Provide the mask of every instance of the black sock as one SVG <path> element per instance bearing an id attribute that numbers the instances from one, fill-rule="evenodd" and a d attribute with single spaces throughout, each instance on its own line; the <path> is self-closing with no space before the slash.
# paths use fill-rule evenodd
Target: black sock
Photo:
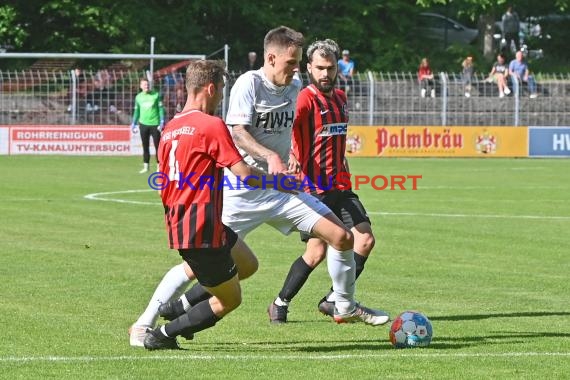
<path id="1" fill-rule="evenodd" d="M 174 337 L 179 335 L 183 332 L 186 334 L 192 334 L 214 326 L 221 318 L 215 315 L 210 306 L 209 301 L 205 300 L 192 307 L 188 312 L 171 322 L 165 325 L 165 331 L 169 337 Z"/>
<path id="2" fill-rule="evenodd" d="M 284 301 L 288 302 L 292 300 L 302 287 L 310 275 L 314 268 L 312 268 L 306 263 L 302 257 L 298 257 L 292 265 L 282 288 L 279 294 L 279 298 Z"/>
<path id="3" fill-rule="evenodd" d="M 192 288 L 185 293 L 185 296 L 189 304 L 192 306 L 196 305 L 201 302 L 210 298 L 211 294 L 205 290 L 205 289 L 200 283 L 196 283 Z"/>
<path id="4" fill-rule="evenodd" d="M 355 252 L 354 253 L 354 257 L 356 265 L 355 268 L 356 269 L 355 276 L 355 280 L 358 279 L 358 278 L 364 269 L 365 263 L 366 262 L 368 257 L 363 256 Z"/>

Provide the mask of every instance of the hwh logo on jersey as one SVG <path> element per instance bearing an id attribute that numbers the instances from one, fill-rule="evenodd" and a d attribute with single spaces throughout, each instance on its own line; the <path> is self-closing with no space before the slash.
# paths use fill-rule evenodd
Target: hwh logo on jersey
<path id="1" fill-rule="evenodd" d="M 292 127 L 293 122 L 294 118 L 294 111 L 283 111 L 279 112 L 269 112 L 259 113 L 257 118 L 255 128 L 264 128 L 264 133 L 272 134 L 281 133 L 277 128 L 287 128 Z"/>
<path id="2" fill-rule="evenodd" d="M 319 134 L 319 136 L 328 136 L 341 135 L 345 135 L 347 134 L 348 124 L 346 123 L 334 123 L 332 124 L 324 124 L 322 130 Z"/>

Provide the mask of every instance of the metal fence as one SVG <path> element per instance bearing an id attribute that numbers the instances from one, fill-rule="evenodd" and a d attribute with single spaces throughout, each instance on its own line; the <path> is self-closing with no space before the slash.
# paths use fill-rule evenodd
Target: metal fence
<path id="1" fill-rule="evenodd" d="M 340 87 L 347 91 L 349 101 L 350 121 L 352 125 L 376 125 L 491 126 L 525 125 L 540 126 L 570 126 L 570 74 L 542 75 L 537 77 L 538 97 L 531 100 L 526 85 L 511 83 L 512 94 L 500 99 L 497 84 L 486 81 L 486 75 L 474 74 L 470 96 L 466 98 L 464 84 L 459 73 L 439 73 L 436 78 L 435 97 L 421 97 L 419 84 L 415 73 L 378 73 L 368 72 L 358 74 L 347 83 L 339 83 Z M 103 70 L 83 72 L 36 70 L 32 71 L 0 71 L 0 124 L 129 124 L 131 120 L 133 101 L 138 90 L 140 78 L 148 74 L 143 71 L 123 71 Z M 175 78 L 168 76 L 154 78 L 154 87 L 162 93 L 169 119 L 185 102 L 185 92 L 182 72 Z M 240 73 L 232 71 L 229 88 Z M 302 74 L 304 85 L 308 84 L 308 76 Z"/>

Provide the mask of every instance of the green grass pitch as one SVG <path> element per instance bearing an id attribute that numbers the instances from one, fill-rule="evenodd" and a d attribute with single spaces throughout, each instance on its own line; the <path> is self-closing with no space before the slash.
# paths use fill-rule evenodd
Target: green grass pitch
<path id="1" fill-rule="evenodd" d="M 269 227 L 261 227 L 246 239 L 260 259 L 260 271 L 243 283 L 244 303 L 214 328 L 198 334 L 192 342 L 180 339 L 185 351 L 148 352 L 128 346 L 127 328 L 138 317 L 163 274 L 179 260 L 177 252 L 168 250 L 162 212 L 157 193 L 147 191 L 147 176 L 138 174 L 141 158 L 4 156 L 0 158 L 0 269 L 2 284 L 0 291 L 1 338 L 0 351 L 0 377 L 8 379 L 60 378 L 215 379 L 285 378 L 290 379 L 551 379 L 570 378 L 570 166 L 567 160 L 523 159 L 350 159 L 352 173 L 364 175 L 423 175 L 416 190 L 376 191 L 367 185 L 358 192 L 371 217 L 378 242 L 357 285 L 357 297 L 363 304 L 387 310 L 393 317 L 406 309 L 416 309 L 430 317 L 435 334 L 428 348 L 395 350 L 388 341 L 389 326 L 337 325 L 318 313 L 316 304 L 330 286 L 325 264 L 317 268 L 290 308 L 288 325 L 270 326 L 265 310 L 280 288 L 291 263 L 304 250 L 297 234 L 286 237 Z M 94 196 L 108 201 L 86 199 L 86 194 L 107 193 Z"/>

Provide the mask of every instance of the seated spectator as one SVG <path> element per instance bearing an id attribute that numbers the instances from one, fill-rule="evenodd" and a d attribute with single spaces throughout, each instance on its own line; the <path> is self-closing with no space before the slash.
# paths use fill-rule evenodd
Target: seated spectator
<path id="1" fill-rule="evenodd" d="M 338 60 L 338 73 L 339 83 L 344 86 L 344 91 L 348 94 L 350 90 L 350 86 L 352 85 L 352 78 L 354 74 L 355 65 L 354 61 L 350 58 L 350 54 L 349 50 L 342 50 L 342 58 Z"/>
<path id="2" fill-rule="evenodd" d="M 511 81 L 517 80 L 521 83 L 526 83 L 528 87 L 530 94 L 530 98 L 533 99 L 538 96 L 536 85 L 534 78 L 530 73 L 529 68 L 527 64 L 523 59 L 523 53 L 520 51 L 516 51 L 515 59 L 510 62 L 509 67 L 509 74 L 511 78 Z"/>
<path id="3" fill-rule="evenodd" d="M 113 113 L 117 110 L 114 104 L 114 95 L 111 90 L 111 76 L 108 70 L 104 69 L 97 71 L 92 80 L 93 84 L 93 90 L 87 94 L 87 99 L 86 112 L 95 112 L 102 108 L 107 110 Z"/>
<path id="4" fill-rule="evenodd" d="M 465 60 L 462 63 L 462 79 L 464 86 L 465 91 L 464 93 L 465 97 L 471 97 L 472 80 L 474 71 L 473 58 L 472 56 L 467 56 Z"/>
<path id="5" fill-rule="evenodd" d="M 509 73 L 508 68 L 505 62 L 505 57 L 502 53 L 497 56 L 497 60 L 494 64 L 488 78 L 489 81 L 496 82 L 499 92 L 499 97 L 502 98 L 506 95 L 509 95 L 511 91 L 510 90 L 507 84 L 507 81 Z"/>
<path id="6" fill-rule="evenodd" d="M 163 84 L 163 103 L 166 110 L 168 118 L 171 118 L 177 113 L 181 111 L 184 105 L 185 100 L 184 87 L 184 79 L 183 75 L 173 68 L 169 74 L 164 77 Z"/>
<path id="7" fill-rule="evenodd" d="M 75 95 L 75 106 L 77 110 L 85 108 L 85 101 L 87 90 L 85 80 L 85 75 L 82 69 L 76 66 L 70 73 L 70 85 L 68 89 L 68 103 L 67 112 L 72 112 L 74 93 Z M 72 79 L 75 78 L 75 80 Z"/>
<path id="8" fill-rule="evenodd" d="M 421 92 L 421 97 L 424 98 L 429 91 L 431 97 L 435 99 L 435 83 L 434 76 L 429 64 L 429 60 L 424 57 L 421 61 L 418 71 L 418 80 L 420 84 Z"/>

